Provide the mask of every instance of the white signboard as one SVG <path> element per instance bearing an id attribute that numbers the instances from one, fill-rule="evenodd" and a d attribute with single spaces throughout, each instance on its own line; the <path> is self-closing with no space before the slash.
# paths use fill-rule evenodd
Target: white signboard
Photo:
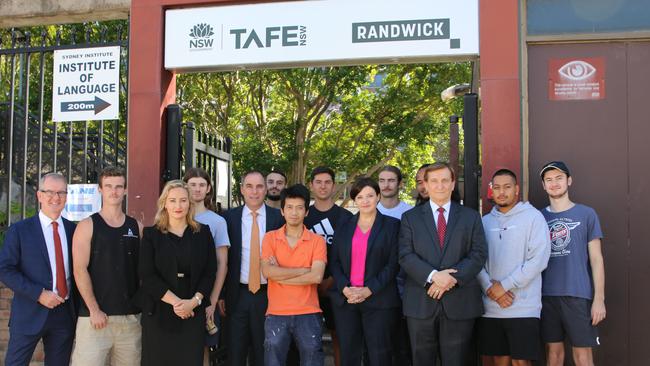
<path id="1" fill-rule="evenodd" d="M 252 68 L 294 67 L 303 65 L 346 65 L 371 63 L 424 62 L 473 58 L 479 54 L 478 0 L 460 0 L 448 1 L 414 0 L 395 1 L 391 0 L 322 0 L 167 10 L 165 21 L 165 68 L 174 71 L 229 70 Z"/>
<path id="2" fill-rule="evenodd" d="M 120 46 L 79 49 L 61 50 L 54 51 L 53 78 L 52 118 L 54 122 L 71 121 L 102 120 L 119 119 L 119 86 L 120 64 Z"/>
<path id="3" fill-rule="evenodd" d="M 80 221 L 98 211 L 101 209 L 101 194 L 98 188 L 98 184 L 70 184 L 67 186 L 68 192 L 65 209 L 62 214 L 66 219 L 73 221 Z"/>

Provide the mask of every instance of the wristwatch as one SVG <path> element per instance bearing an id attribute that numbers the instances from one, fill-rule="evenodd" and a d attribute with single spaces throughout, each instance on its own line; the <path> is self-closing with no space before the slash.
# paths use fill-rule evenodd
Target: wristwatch
<path id="1" fill-rule="evenodd" d="M 198 306 L 200 306 L 202 302 L 202 300 L 197 294 L 196 296 L 195 294 L 194 299 L 196 299 L 198 303 Z"/>

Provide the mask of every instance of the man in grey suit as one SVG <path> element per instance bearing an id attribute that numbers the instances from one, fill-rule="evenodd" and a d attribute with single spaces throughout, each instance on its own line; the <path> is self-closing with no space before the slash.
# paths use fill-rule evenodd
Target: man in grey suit
<path id="1" fill-rule="evenodd" d="M 487 248 L 480 213 L 450 201 L 455 182 L 454 170 L 447 163 L 435 163 L 426 168 L 424 174 L 425 184 L 429 197 L 429 202 L 406 212 L 402 215 L 399 243 L 399 263 L 408 275 L 403 300 L 403 311 L 407 319 L 412 348 L 414 366 L 432 365 L 438 360 L 444 365 L 470 365 L 473 358 L 472 337 L 475 319 L 482 315 L 483 309 L 480 286 L 476 278 L 487 258 Z"/>

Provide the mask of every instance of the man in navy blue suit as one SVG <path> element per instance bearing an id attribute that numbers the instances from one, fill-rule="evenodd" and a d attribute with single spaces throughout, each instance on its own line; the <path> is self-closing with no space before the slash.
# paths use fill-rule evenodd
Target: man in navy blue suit
<path id="1" fill-rule="evenodd" d="M 49 173 L 40 178 L 37 196 L 41 208 L 37 215 L 15 223 L 8 229 L 0 257 L 0 280 L 14 291 L 9 324 L 10 336 L 5 362 L 7 366 L 28 365 L 38 341 L 43 340 L 46 366 L 69 365 L 74 336 L 75 322 L 76 317 L 73 294 L 74 287 L 72 271 L 71 245 L 75 224 L 61 217 L 67 199 L 67 182 L 63 175 L 56 173 Z"/>

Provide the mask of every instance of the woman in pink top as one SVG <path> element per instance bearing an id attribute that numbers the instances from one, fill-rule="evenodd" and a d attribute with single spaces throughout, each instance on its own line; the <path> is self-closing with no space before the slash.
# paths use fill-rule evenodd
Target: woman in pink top
<path id="1" fill-rule="evenodd" d="M 379 186 L 372 178 L 359 178 L 353 185 L 350 194 L 360 211 L 337 229 L 333 241 L 328 262 L 335 284 L 330 291 L 336 327 L 341 346 L 341 366 L 360 366 L 362 357 L 363 343 L 367 346 L 370 366 L 390 366 L 392 356 L 391 341 L 394 334 L 400 301 L 395 280 L 398 271 L 397 256 L 399 220 L 381 214 L 376 208 L 379 201 Z"/>

